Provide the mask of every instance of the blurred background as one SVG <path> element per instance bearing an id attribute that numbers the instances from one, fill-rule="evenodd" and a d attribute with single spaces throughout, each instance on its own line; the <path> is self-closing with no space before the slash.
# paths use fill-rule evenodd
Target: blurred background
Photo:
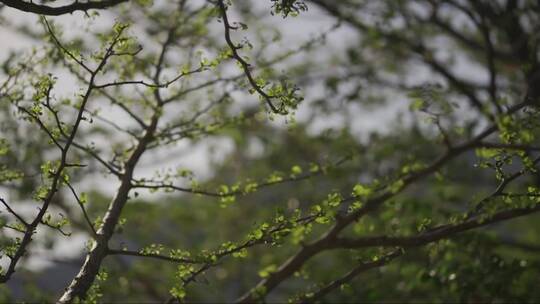
<path id="1" fill-rule="evenodd" d="M 431 163 L 444 151 L 446 135 L 453 142 L 461 142 L 480 131 L 497 111 L 520 101 L 526 89 L 525 58 L 505 58 L 519 42 L 497 25 L 489 24 L 495 51 L 502 54 L 496 65 L 496 98 L 492 99 L 490 63 L 485 59 L 482 36 L 475 21 L 460 5 L 478 13 L 479 9 L 467 1 L 306 1 L 308 9 L 286 18 L 273 7 L 275 1 L 234 0 L 228 18 L 248 25 L 233 32 L 233 40 L 244 45 L 240 52 L 249 58 L 255 74 L 265 76 L 270 82 L 298 88 L 303 101 L 285 116 L 268 113 L 257 94 L 251 94 L 243 72 L 233 60 L 219 58 L 225 46 L 223 26 L 208 1 L 188 0 L 179 10 L 179 1 L 154 1 L 152 5 L 126 4 L 111 9 L 46 18 L 59 39 L 91 60 L 116 22 L 125 22 L 133 44 L 143 46 L 136 60 L 118 59 L 99 77 L 99 84 L 127 78 L 151 81 L 152 63 L 157 58 L 171 24 L 176 24 L 177 37 L 164 60 L 163 79 L 172 79 L 180 70 L 197 68 L 200 63 L 220 59 L 217 65 L 186 77 L 166 88 L 158 89 L 168 101 L 159 129 L 170 131 L 148 148 L 136 169 L 134 181 L 215 190 L 311 172 L 318 173 L 305 179 L 281 183 L 238 197 L 233 204 L 219 198 L 164 189 L 133 189 L 110 247 L 134 250 L 145 248 L 162 253 L 180 249 L 196 256 L 200 251 L 217 249 L 229 242 L 242 242 L 252 230 L 281 213 L 289 216 L 298 210 L 308 210 L 334 192 L 347 196 L 356 183 L 386 182 L 406 165 Z M 369 272 L 325 298 L 329 302 L 538 302 L 540 234 L 537 214 L 419 248 L 409 249 L 407 255 L 386 266 Z M 105 89 L 92 99 L 76 141 L 81 148 L 72 150 L 72 157 L 86 165 L 70 173 L 70 182 L 79 193 L 85 193 L 89 217 L 98 224 L 119 184 L 118 179 L 87 151 L 93 151 L 114 168 L 129 150 L 141 127 L 131 113 L 146 121 L 151 114 L 152 88 L 136 85 Z M 346 231 L 347 235 L 412 234 L 463 213 L 497 186 L 495 173 L 474 150 L 452 161 L 435 175 L 422 181 L 388 203 L 373 216 L 363 218 Z M 2 301 L 46 302 L 56 300 L 81 267 L 91 234 L 67 186 L 57 195 L 49 213 L 53 221 L 69 220 L 68 237 L 41 225 L 28 252 L 12 280 L 1 287 Z M 5 71 L 20 63 L 30 65 L 28 74 L 19 83 L 21 94 L 29 94 L 37 76 L 50 73 L 56 78 L 52 95 L 66 121 L 74 117 L 73 106 L 86 85 L 76 68 L 63 60 L 41 17 L 3 6 L 0 10 L 0 58 Z M 1 157 L 1 170 L 11 170 L 18 178 L 1 178 L 0 193 L 19 213 L 31 216 L 39 208 L 33 196 L 44 182 L 40 167 L 59 156 L 37 127 L 22 119 L 12 104 L 3 101 L 0 105 L 0 137 L 9 143 L 10 151 Z M 251 248 L 246 256 L 229 257 L 201 275 L 189 287 L 186 302 L 230 302 L 295 252 L 301 242 L 313 239 L 329 227 L 329 223 L 315 223 L 278 244 L 267 244 Z M 173 263 L 114 254 L 106 258 L 99 285 L 100 302 L 165 302 L 181 268 Z M 345 250 L 322 253 L 268 297 L 268 302 L 281 302 L 347 271 L 355 261 L 369 257 L 372 251 Z M 517 1 L 519 18 L 531 44 L 538 42 L 538 5 L 532 1 Z M 516 190 L 538 182 L 533 175 L 515 183 Z M 3 228 L 1 239 L 7 245 L 17 233 Z M 503 10 L 508 1 L 478 1 Z M 521 161 L 503 167 L 510 171 L 521 168 Z M 8 214 L 1 213 L 3 223 L 12 221 Z M 62 1 L 42 1 L 59 6 Z M 536 137 L 538 127 L 529 128 Z"/>

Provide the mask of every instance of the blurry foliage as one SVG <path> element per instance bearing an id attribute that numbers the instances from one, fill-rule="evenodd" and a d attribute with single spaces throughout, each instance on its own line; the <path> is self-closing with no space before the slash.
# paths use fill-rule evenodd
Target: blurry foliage
<path id="1" fill-rule="evenodd" d="M 18 25 L 1 16 L 7 27 L 37 42 L 37 48 L 8 56 L 2 67 L 0 115 L 0 242 L 2 258 L 0 301 L 51 302 L 62 296 L 62 302 L 314 302 L 349 303 L 360 302 L 539 302 L 540 238 L 538 219 L 540 200 L 538 100 L 523 100 L 539 71 L 538 34 L 540 9 L 536 1 L 448 1 L 272 0 L 261 6 L 245 1 L 181 1 L 137 1 L 138 6 L 106 6 L 117 19 L 113 22 L 95 10 L 80 14 L 84 33 L 75 33 L 52 17 L 39 17 L 36 28 Z M 289 42 L 286 23 L 319 16 L 323 12 L 333 24 L 304 41 Z M 55 258 L 54 249 L 79 234 L 88 241 L 80 259 Z M 184 155 L 206 146 L 211 176 L 202 178 L 193 164 L 184 162 Z M 35 270 L 28 261 L 53 256 L 51 267 Z M 85 257 L 95 258 L 96 263 L 82 264 Z"/>

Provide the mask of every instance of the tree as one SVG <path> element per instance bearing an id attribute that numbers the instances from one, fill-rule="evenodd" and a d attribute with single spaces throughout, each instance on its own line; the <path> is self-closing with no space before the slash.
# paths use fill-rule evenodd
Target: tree
<path id="1" fill-rule="evenodd" d="M 2 214 L 2 281 L 5 300 L 77 302 L 202 302 L 372 302 L 391 301 L 538 302 L 539 238 L 536 212 L 540 210 L 538 123 L 540 5 L 534 1 L 393 0 L 389 1 L 271 0 L 263 4 L 247 1 L 145 1 L 109 0 L 56 3 L 1 0 L 4 26 L 39 45 L 5 57 L 0 88 L 1 107 L 0 170 Z M 77 261 L 77 271 L 61 289 L 27 290 L 23 300 L 9 284 L 15 280 L 37 286 L 41 276 L 60 271 L 34 269 L 30 262 L 78 234 L 87 240 L 83 261 Z M 334 21 L 307 40 L 279 43 L 290 29 L 313 14 Z M 211 165 L 210 174 L 197 173 L 188 152 L 193 151 Z M 7 15 L 17 10 L 36 20 L 38 28 L 20 24 Z M 73 16 L 84 31 L 71 31 L 64 20 Z M 365 123 L 377 124 L 368 131 Z"/>

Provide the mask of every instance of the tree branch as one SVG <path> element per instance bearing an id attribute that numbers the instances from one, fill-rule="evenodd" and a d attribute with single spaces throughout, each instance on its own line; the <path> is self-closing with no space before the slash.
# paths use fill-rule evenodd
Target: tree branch
<path id="1" fill-rule="evenodd" d="M 235 29 L 230 24 L 228 20 L 227 12 L 227 8 L 222 0 L 218 0 L 218 4 L 221 14 L 224 26 L 225 34 L 225 39 L 231 51 L 232 55 L 231 55 L 241 66 L 250 84 L 255 91 L 263 97 L 267 104 L 274 113 L 280 114 L 284 114 L 284 109 L 279 109 L 272 103 L 272 99 L 276 96 L 270 96 L 259 86 L 251 73 L 250 68 L 251 68 L 250 64 L 243 59 L 239 54 L 238 51 L 241 47 L 234 44 L 231 38 L 230 33 L 230 29 Z"/>
<path id="2" fill-rule="evenodd" d="M 444 225 L 436 227 L 418 235 L 410 237 L 397 237 L 379 236 L 359 238 L 355 239 L 349 238 L 336 238 L 330 247 L 333 248 L 339 248 L 354 249 L 370 247 L 391 247 L 395 246 L 402 247 L 418 247 L 433 242 L 451 237 L 459 233 L 496 223 L 507 220 L 535 213 L 540 211 L 540 204 L 536 204 L 536 206 L 532 207 L 519 208 L 501 211 L 485 219 L 479 216 L 459 224 L 451 225 Z"/>
<path id="3" fill-rule="evenodd" d="M 9 7 L 17 9 L 21 11 L 42 15 L 57 16 L 65 14 L 69 14 L 77 11 L 81 11 L 85 12 L 92 9 L 106 9 L 117 5 L 121 3 L 129 1 L 130 0 L 114 0 L 92 1 L 83 2 L 75 1 L 73 3 L 63 6 L 55 7 L 44 5 L 36 4 L 31 2 L 27 2 L 20 0 L 0 0 L 0 2 Z"/>
<path id="4" fill-rule="evenodd" d="M 303 304 L 314 303 L 320 301 L 324 296 L 343 285 L 352 280 L 360 274 L 366 271 L 386 265 L 394 259 L 404 254 L 402 249 L 398 249 L 377 259 L 376 261 L 362 262 L 342 277 L 331 282 L 326 285 L 311 295 L 300 298 L 298 302 Z"/>

